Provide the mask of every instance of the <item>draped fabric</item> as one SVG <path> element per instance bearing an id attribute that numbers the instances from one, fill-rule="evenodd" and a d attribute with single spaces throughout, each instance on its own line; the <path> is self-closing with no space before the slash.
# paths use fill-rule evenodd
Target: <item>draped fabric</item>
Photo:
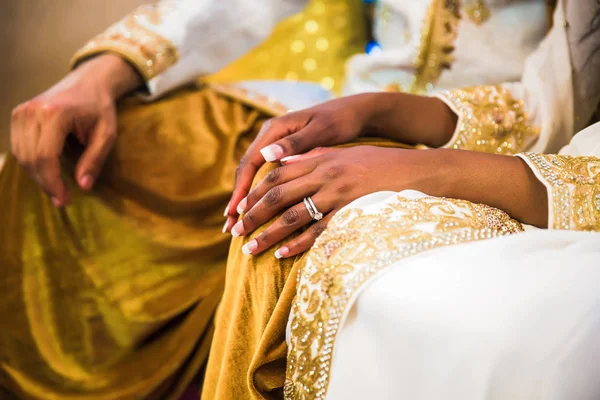
<path id="1" fill-rule="evenodd" d="M 119 112 L 119 140 L 92 194 L 84 194 L 72 183 L 70 167 L 78 151 L 75 145 L 70 146 L 65 162 L 67 180 L 73 196 L 73 205 L 58 210 L 9 156 L 0 176 L 0 290 L 2 297 L 0 304 L 0 388 L 24 399 L 176 399 L 194 378 L 206 360 L 213 330 L 212 318 L 222 293 L 229 238 L 221 233 L 224 208 L 232 190 L 234 173 L 239 159 L 267 116 L 236 101 L 225 98 L 208 89 L 195 89 L 180 92 L 152 105 L 141 105 L 134 100 L 124 102 Z"/>

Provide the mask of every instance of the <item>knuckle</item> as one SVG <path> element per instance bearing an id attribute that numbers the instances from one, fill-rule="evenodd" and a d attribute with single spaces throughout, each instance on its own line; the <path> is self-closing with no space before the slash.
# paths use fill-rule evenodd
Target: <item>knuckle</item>
<path id="1" fill-rule="evenodd" d="M 288 226 L 297 224 L 300 220 L 301 217 L 299 212 L 297 208 L 291 208 L 289 209 L 283 213 L 282 218 L 282 222 L 286 225 Z"/>
<path id="2" fill-rule="evenodd" d="M 266 194 L 264 198 L 265 203 L 269 206 L 274 206 L 281 202 L 282 196 L 282 191 L 280 187 L 276 186 L 276 187 L 271 188 Z"/>
<path id="3" fill-rule="evenodd" d="M 325 230 L 326 229 L 326 225 L 321 223 L 315 223 L 317 224 L 313 224 L 310 229 L 311 233 L 314 238 L 318 238 Z"/>
<path id="4" fill-rule="evenodd" d="M 281 168 L 275 168 L 266 175 L 265 179 L 267 183 L 273 184 L 277 183 L 280 179 L 282 174 Z"/>
<path id="5" fill-rule="evenodd" d="M 345 170 L 344 166 L 340 165 L 334 165 L 327 167 L 323 172 L 323 177 L 326 181 L 330 181 L 338 178 L 344 174 Z"/>
<path id="6" fill-rule="evenodd" d="M 349 182 L 343 182 L 338 186 L 336 191 L 340 194 L 345 194 L 349 193 L 353 190 L 354 186 Z"/>
<path id="7" fill-rule="evenodd" d="M 243 224 L 246 229 L 253 227 L 256 225 L 256 219 L 253 212 L 251 211 L 244 215 L 243 220 L 244 221 Z"/>
<path id="8" fill-rule="evenodd" d="M 269 230 L 265 230 L 256 238 L 258 242 L 260 242 L 264 244 L 266 244 L 269 242 L 270 234 L 268 231 Z"/>
<path id="9" fill-rule="evenodd" d="M 51 102 L 47 102 L 42 105 L 41 108 L 43 118 L 48 119 L 49 119 L 58 114 L 60 110 L 59 111 L 59 107 L 55 104 Z"/>
<path id="10" fill-rule="evenodd" d="M 301 150 L 301 144 L 300 140 L 297 135 L 292 135 L 285 138 L 285 141 L 288 147 L 291 151 L 295 153 Z"/>

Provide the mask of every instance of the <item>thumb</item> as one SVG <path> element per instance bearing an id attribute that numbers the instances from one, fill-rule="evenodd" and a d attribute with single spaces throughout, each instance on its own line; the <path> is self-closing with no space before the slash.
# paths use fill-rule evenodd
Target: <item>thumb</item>
<path id="1" fill-rule="evenodd" d="M 86 191 L 92 189 L 102 169 L 107 158 L 114 146 L 116 141 L 116 122 L 114 116 L 103 121 L 99 121 L 93 129 L 88 139 L 86 148 L 78 162 L 76 168 L 76 179 L 79 186 Z"/>

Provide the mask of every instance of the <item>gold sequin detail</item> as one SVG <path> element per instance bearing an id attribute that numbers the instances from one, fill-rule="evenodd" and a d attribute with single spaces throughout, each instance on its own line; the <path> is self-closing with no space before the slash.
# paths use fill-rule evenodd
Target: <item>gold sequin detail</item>
<path id="1" fill-rule="evenodd" d="M 315 45 L 317 50 L 323 52 L 328 50 L 329 48 L 329 40 L 325 37 L 321 37 L 319 38 L 318 38 Z"/>
<path id="2" fill-rule="evenodd" d="M 478 86 L 470 88 L 441 92 L 439 97 L 454 107 L 458 113 L 459 118 L 456 135 L 445 147 L 508 155 L 513 155 L 524 150 L 538 138 L 539 128 L 530 126 L 527 122 L 527 116 L 523 109 L 523 101 L 514 99 L 508 90 L 499 85 L 494 86 Z"/>
<path id="3" fill-rule="evenodd" d="M 286 399 L 324 399 L 326 395 L 335 340 L 344 314 L 351 305 L 350 301 L 367 282 L 377 274 L 399 260 L 433 249 L 451 245 L 488 239 L 523 231 L 523 227 L 502 211 L 486 206 L 459 200 L 428 197 L 416 199 L 409 199 L 400 196 L 374 213 L 368 213 L 361 209 L 349 209 L 337 214 L 308 254 L 305 265 L 299 270 L 297 293 L 293 303 L 290 318 L 291 335 L 284 393 Z"/>
<path id="4" fill-rule="evenodd" d="M 317 67 L 317 64 L 314 58 L 308 58 L 304 60 L 303 65 L 303 66 L 306 71 L 310 72 L 314 71 Z"/>
<path id="5" fill-rule="evenodd" d="M 553 229 L 574 230 L 600 231 L 600 158 L 585 156 L 576 157 L 563 155 L 543 155 L 532 153 L 522 153 L 517 156 L 526 161 L 540 179 L 549 190 L 549 228 Z"/>
<path id="6" fill-rule="evenodd" d="M 75 54 L 71 62 L 73 66 L 88 57 L 104 52 L 115 52 L 122 56 L 135 66 L 147 82 L 176 63 L 179 57 L 177 49 L 170 41 L 147 28 L 141 23 L 141 19 L 148 24 L 158 24 L 169 3 L 165 1 L 164 5 L 146 6 L 139 7 L 134 13 L 129 15 L 93 39 Z"/>
<path id="7" fill-rule="evenodd" d="M 305 29 L 307 32 L 312 34 L 317 32 L 319 28 L 319 24 L 314 20 L 310 20 L 305 23 Z"/>
<path id="8" fill-rule="evenodd" d="M 465 6 L 465 12 L 471 21 L 476 24 L 480 25 L 486 22 L 491 16 L 491 11 L 490 9 L 483 0 L 476 0 L 472 1 Z"/>
<path id="9" fill-rule="evenodd" d="M 304 41 L 300 40 L 296 40 L 292 42 L 291 46 L 291 50 L 296 53 L 299 53 L 305 50 L 305 45 Z"/>
<path id="10" fill-rule="evenodd" d="M 421 25 L 420 42 L 420 46 L 414 63 L 416 70 L 416 74 L 413 85 L 410 89 L 410 93 L 421 93 L 425 92 L 437 82 L 444 69 L 449 69 L 455 59 L 453 55 L 454 47 L 454 43 L 456 39 L 460 20 L 460 15 L 459 8 L 461 3 L 457 0 L 433 0 Z"/>
<path id="11" fill-rule="evenodd" d="M 326 87 L 330 86 L 329 78 L 333 79 L 332 91 L 340 93 L 344 83 L 346 61 L 352 56 L 363 52 L 368 39 L 365 17 L 363 11 L 363 3 L 359 0 L 310 0 L 303 11 L 278 23 L 269 38 L 242 57 L 213 75 L 201 77 L 202 82 L 215 82 L 226 83 L 250 80 L 280 80 L 313 82 Z"/>
<path id="12" fill-rule="evenodd" d="M 217 83 L 209 84 L 209 86 L 213 89 L 223 95 L 237 100 L 260 110 L 271 116 L 279 116 L 291 110 L 288 107 L 278 102 L 276 98 L 265 96 L 257 92 L 251 91 L 236 85 L 236 84 Z"/>

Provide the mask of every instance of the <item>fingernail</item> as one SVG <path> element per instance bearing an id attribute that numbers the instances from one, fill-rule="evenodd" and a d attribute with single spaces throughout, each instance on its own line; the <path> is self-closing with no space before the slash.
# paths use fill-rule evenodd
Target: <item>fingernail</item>
<path id="1" fill-rule="evenodd" d="M 88 190 L 92 188 L 93 180 L 91 175 L 87 174 L 81 178 L 79 183 L 81 188 L 85 190 Z"/>
<path id="2" fill-rule="evenodd" d="M 237 207 L 237 210 L 238 214 L 242 214 L 245 210 L 247 205 L 247 198 L 243 198 L 239 203 Z"/>
<path id="3" fill-rule="evenodd" d="M 300 155 L 291 155 L 293 156 L 288 156 L 281 159 L 281 163 L 285 163 L 300 157 Z"/>
<path id="4" fill-rule="evenodd" d="M 237 237 L 241 235 L 243 231 L 243 223 L 242 221 L 238 221 L 233 227 L 231 231 L 231 233 L 233 237 Z"/>
<path id="5" fill-rule="evenodd" d="M 242 253 L 247 255 L 251 254 L 257 249 L 258 245 L 257 241 L 254 239 L 249 242 L 245 244 L 242 248 Z"/>
<path id="6" fill-rule="evenodd" d="M 260 150 L 260 151 L 264 158 L 266 162 L 272 162 L 277 160 L 280 159 L 284 152 L 282 147 L 278 145 L 270 145 Z"/>
<path id="7" fill-rule="evenodd" d="M 224 212 L 224 216 L 228 216 L 230 206 L 231 202 L 230 200 L 227 205 Z"/>
<path id="8" fill-rule="evenodd" d="M 289 248 L 288 248 L 285 246 L 284 246 L 276 250 L 274 254 L 277 259 L 280 259 L 289 255 Z"/>
<path id="9" fill-rule="evenodd" d="M 226 233 L 229 222 L 228 220 L 227 220 L 224 225 L 222 229 L 222 233 Z"/>
<path id="10" fill-rule="evenodd" d="M 51 199 L 55 207 L 61 207 L 62 203 L 61 204 L 60 200 L 55 197 L 51 197 L 53 198 Z"/>

